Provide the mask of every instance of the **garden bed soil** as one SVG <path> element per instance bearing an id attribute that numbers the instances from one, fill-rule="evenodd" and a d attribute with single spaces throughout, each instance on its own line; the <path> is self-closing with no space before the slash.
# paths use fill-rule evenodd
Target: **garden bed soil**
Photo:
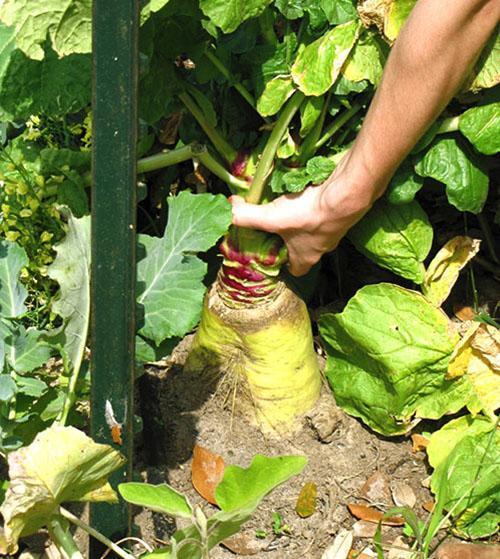
<path id="1" fill-rule="evenodd" d="M 423 519 L 429 514 L 421 507 L 432 499 L 430 493 L 422 484 L 429 474 L 423 452 L 413 452 L 411 439 L 403 437 L 387 439 L 367 429 L 360 421 L 348 416 L 336 406 L 331 392 L 325 381 L 320 400 L 314 410 L 303 421 L 300 430 L 287 436 L 266 436 L 239 414 L 237 408 L 238 388 L 224 381 L 211 383 L 206 377 L 184 373 L 183 366 L 193 337 L 187 336 L 167 361 L 147 366 L 140 380 L 140 408 L 144 423 L 136 465 L 144 480 L 153 483 L 168 483 L 189 497 L 192 504 L 205 502 L 191 484 L 191 464 L 193 448 L 197 444 L 223 457 L 226 463 L 247 467 L 256 453 L 272 456 L 285 455 L 307 455 L 308 463 L 302 473 L 276 489 L 262 503 L 251 520 L 243 527 L 243 542 L 255 550 L 254 556 L 271 559 L 319 559 L 341 528 L 352 529 L 357 520 L 350 513 L 346 505 L 353 503 L 370 504 L 385 510 L 393 506 L 390 487 L 400 483 L 411 487 L 417 499 L 414 509 Z M 143 511 L 135 516 L 143 538 L 155 547 L 168 539 L 175 528 L 173 521 L 160 514 Z M 298 494 L 305 482 L 315 482 L 319 491 L 316 511 L 309 518 L 302 518 L 294 511 Z M 289 528 L 290 534 L 276 535 L 273 531 L 273 513 L 278 513 Z M 220 546 L 212 552 L 213 559 L 227 559 L 245 556 Z M 401 532 L 401 528 L 384 527 L 384 540 L 391 543 Z M 360 550 L 372 544 L 372 537 L 354 537 L 354 548 Z M 364 496 L 362 489 L 368 478 L 378 473 L 378 481 Z M 356 529 L 366 535 L 374 531 L 376 524 L 357 524 Z M 208 514 L 215 512 L 216 508 L 205 503 L 204 507 Z M 266 538 L 258 539 L 255 535 L 259 530 L 266 533 Z M 323 358 L 318 354 L 319 364 L 324 364 Z M 390 489 L 380 487 L 385 481 Z"/>

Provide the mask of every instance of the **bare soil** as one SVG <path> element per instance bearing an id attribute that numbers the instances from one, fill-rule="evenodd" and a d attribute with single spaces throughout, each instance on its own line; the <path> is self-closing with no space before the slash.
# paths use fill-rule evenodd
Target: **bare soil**
<path id="1" fill-rule="evenodd" d="M 432 499 L 430 493 L 422 484 L 428 475 L 424 452 L 412 452 L 412 441 L 404 437 L 387 439 L 376 434 L 338 408 L 326 382 L 315 410 L 304 419 L 298 432 L 279 437 L 265 436 L 234 409 L 234 388 L 224 383 L 210 383 L 206 377 L 184 373 L 182 369 L 191 340 L 189 336 L 181 342 L 167 362 L 148 366 L 140 381 L 140 406 L 144 422 L 142 440 L 139 444 L 137 466 L 144 480 L 153 483 L 166 482 L 185 494 L 193 504 L 203 502 L 191 484 L 191 463 L 193 446 L 198 444 L 223 457 L 226 463 L 247 467 L 256 453 L 272 456 L 293 454 L 307 456 L 308 463 L 302 474 L 274 490 L 263 502 L 252 519 L 243 528 L 243 541 L 255 550 L 254 556 L 271 559 L 319 559 L 341 528 L 351 529 L 356 521 L 347 508 L 349 503 L 372 504 L 385 511 L 393 505 L 390 491 L 374 491 L 368 496 L 362 494 L 362 487 L 372 474 L 379 472 L 389 486 L 403 483 L 411 487 L 417 499 L 414 509 L 424 519 L 428 513 L 421 506 Z M 175 528 L 174 522 L 159 514 L 141 511 L 136 518 L 144 539 L 154 546 L 168 540 Z M 316 482 L 318 489 L 318 501 L 315 513 L 307 518 L 301 518 L 295 511 L 296 500 L 304 482 Z M 276 535 L 273 531 L 273 513 L 278 513 L 289 528 L 289 534 Z M 245 556 L 220 546 L 212 552 L 213 559 L 226 559 Z M 391 543 L 401 532 L 401 528 L 384 527 L 384 540 Z M 371 538 L 355 537 L 355 548 L 361 551 L 371 543 Z M 217 509 L 206 503 L 204 507 L 209 515 Z M 256 538 L 256 531 L 264 531 L 267 536 L 262 539 Z"/>

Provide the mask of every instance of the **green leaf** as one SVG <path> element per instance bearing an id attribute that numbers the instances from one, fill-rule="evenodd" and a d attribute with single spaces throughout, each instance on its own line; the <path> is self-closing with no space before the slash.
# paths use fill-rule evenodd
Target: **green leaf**
<path id="1" fill-rule="evenodd" d="M 346 60 L 354 45 L 360 31 L 360 25 L 358 21 L 351 21 L 344 24 L 336 26 L 314 42 L 306 46 L 299 54 L 292 68 L 292 77 L 299 88 L 305 95 L 322 96 L 333 84 L 339 75 Z"/>
<path id="2" fill-rule="evenodd" d="M 295 169 L 290 170 L 284 173 L 280 177 L 276 176 L 274 181 L 271 182 L 272 191 L 284 192 L 301 192 L 307 186 L 313 184 L 319 184 L 328 179 L 335 167 L 335 163 L 329 158 L 322 156 L 317 156 L 310 159 L 307 163 L 305 168 Z"/>
<path id="3" fill-rule="evenodd" d="M 131 482 L 118 484 L 118 490 L 121 496 L 128 502 L 143 507 L 147 508 L 155 512 L 163 513 L 171 516 L 183 518 L 191 518 L 193 513 L 192 509 L 187 498 L 175 490 L 167 484 L 155 485 L 144 483 L 138 483 Z"/>
<path id="4" fill-rule="evenodd" d="M 445 184 L 448 201 L 460 211 L 468 211 L 476 214 L 481 212 L 488 194 L 488 176 L 475 156 L 462 147 L 456 139 L 449 137 L 445 137 L 434 142 L 428 150 L 420 159 L 415 167 L 416 172 L 422 177 L 431 177 Z"/>
<path id="5" fill-rule="evenodd" d="M 17 389 L 19 393 L 29 397 L 38 399 L 49 390 L 49 388 L 46 383 L 39 379 L 34 377 L 16 375 L 15 377 L 17 386 Z"/>
<path id="6" fill-rule="evenodd" d="M 452 436 L 456 443 L 447 457 L 439 462 L 431 479 L 431 489 L 436 495 L 436 500 L 447 510 L 451 512 L 454 519 L 454 530 L 459 536 L 473 539 L 492 535 L 498 531 L 500 519 L 500 433 L 491 422 L 492 430 L 484 432 L 485 424 L 478 428 L 473 423 L 466 426 L 467 434 L 455 433 Z"/>
<path id="7" fill-rule="evenodd" d="M 263 116 L 270 116 L 275 114 L 279 111 L 286 101 L 294 92 L 294 86 L 291 77 L 278 77 L 280 76 L 274 78 L 266 84 L 264 91 L 257 101 L 257 111 Z"/>
<path id="8" fill-rule="evenodd" d="M 0 374 L 0 402 L 8 402 L 14 397 L 17 392 L 17 386 L 15 382 L 9 374 Z"/>
<path id="9" fill-rule="evenodd" d="M 57 202 L 61 205 L 67 206 L 75 218 L 81 218 L 89 213 L 89 204 L 84 182 L 80 175 L 71 169 L 70 171 L 66 173 L 68 179 L 59 184 L 57 190 Z"/>
<path id="10" fill-rule="evenodd" d="M 456 342 L 456 335 L 450 334 L 448 317 L 440 310 L 431 305 L 421 294 L 395 285 L 383 283 L 364 287 L 350 300 L 342 313 L 322 315 L 319 322 L 321 335 L 327 344 L 326 349 L 328 354 L 326 374 L 335 394 L 336 402 L 347 412 L 361 419 L 375 431 L 388 435 L 396 435 L 408 432 L 416 421 L 413 416 L 425 398 L 450 384 L 445 378 L 449 359 Z M 449 410 L 444 407 L 433 411 L 442 415 Z"/>
<path id="11" fill-rule="evenodd" d="M 226 467 L 223 478 L 217 487 L 215 493 L 217 503 L 224 513 L 240 510 L 254 510 L 265 496 L 276 487 L 302 471 L 307 462 L 307 458 L 300 456 L 290 456 L 268 457 L 260 455 L 256 455 L 247 469 L 232 465 Z"/>
<path id="12" fill-rule="evenodd" d="M 275 6 L 287 19 L 292 20 L 300 18 L 304 15 L 304 0 L 275 0 Z"/>
<path id="13" fill-rule="evenodd" d="M 143 363 L 159 361 L 169 356 L 175 347 L 179 342 L 181 338 L 171 338 L 164 341 L 158 346 L 140 336 L 136 336 L 135 355 L 136 362 Z"/>
<path id="14" fill-rule="evenodd" d="M 40 338 L 47 333 L 30 328 L 26 330 L 22 325 L 11 331 L 11 335 L 6 340 L 6 357 L 13 370 L 19 373 L 26 373 L 40 367 L 47 362 L 51 354 L 51 349 L 49 345 Z"/>
<path id="15" fill-rule="evenodd" d="M 500 81 L 500 33 L 494 32 L 480 56 L 474 68 L 473 75 L 470 85 L 468 88 L 474 92 L 487 88 L 495 87 Z"/>
<path id="16" fill-rule="evenodd" d="M 214 24 L 221 28 L 224 33 L 230 33 L 245 21 L 260 15 L 272 0 L 200 0 L 200 7 L 204 14 L 209 17 Z"/>
<path id="17" fill-rule="evenodd" d="M 402 205 L 393 205 L 381 198 L 372 208 L 364 218 L 349 231 L 348 237 L 358 250 L 379 265 L 418 284 L 423 283 L 425 272 L 423 262 L 428 255 L 432 245 L 433 230 L 426 214 L 419 204 L 415 201 Z"/>
<path id="18" fill-rule="evenodd" d="M 15 29 L 16 37 L 16 44 L 29 58 L 40 60 L 44 58 L 44 44 L 48 34 L 52 40 L 53 48 L 60 57 L 75 53 L 91 53 L 91 22 L 92 4 L 91 0 L 46 0 L 42 3 L 35 3 L 28 0 L 5 0 L 0 10 L 0 20 Z"/>
<path id="19" fill-rule="evenodd" d="M 41 173 L 46 175 L 53 174 L 62 174 L 65 169 L 69 168 L 80 173 L 84 173 L 90 170 L 91 164 L 91 153 L 87 151 L 81 151 L 65 148 L 45 148 L 40 151 L 41 167 Z"/>
<path id="20" fill-rule="evenodd" d="M 0 509 L 5 521 L 5 533 L 11 554 L 16 550 L 18 537 L 32 534 L 47 524 L 53 514 L 57 513 L 60 504 L 67 501 L 116 501 L 116 494 L 107 482 L 107 477 L 124 463 L 124 458 L 116 451 L 109 446 L 95 443 L 83 433 L 74 428 L 56 425 L 40 433 L 30 445 L 8 455 L 10 485 Z"/>
<path id="21" fill-rule="evenodd" d="M 356 18 L 357 16 L 356 4 L 355 0 L 336 0 L 333 2 L 330 0 L 320 0 L 320 4 L 327 17 L 328 21 L 331 25 L 336 25 L 345 23 Z"/>
<path id="22" fill-rule="evenodd" d="M 496 425 L 488 418 L 481 416 L 472 417 L 470 414 L 450 421 L 437 431 L 432 433 L 426 450 L 429 462 L 433 469 L 438 468 L 446 459 L 460 441 L 467 436 L 474 436 L 492 431 Z"/>
<path id="23" fill-rule="evenodd" d="M 377 86 L 380 81 L 388 52 L 387 44 L 386 46 L 375 33 L 368 31 L 364 31 L 361 35 L 350 54 L 341 72 L 345 78 L 353 82 L 358 82 L 366 80 Z"/>
<path id="24" fill-rule="evenodd" d="M 413 166 L 409 160 L 405 160 L 395 173 L 390 182 L 385 195 L 389 203 L 396 205 L 401 204 L 406 204 L 414 200 L 416 194 L 423 186 L 423 179 L 414 172 Z"/>
<path id="25" fill-rule="evenodd" d="M 60 290 L 54 301 L 52 308 L 54 312 L 64 319 L 63 331 L 64 339 L 64 350 L 74 367 L 81 363 L 86 343 L 90 316 L 90 217 L 76 218 L 70 213 L 68 217 L 68 229 L 65 239 L 54 247 L 57 254 L 53 263 L 49 267 L 47 275 L 59 283 Z"/>
<path id="26" fill-rule="evenodd" d="M 146 257 L 138 263 L 138 303 L 143 306 L 145 315 L 144 324 L 139 333 L 144 337 L 154 340 L 157 345 L 168 337 L 181 336 L 195 326 L 200 316 L 205 288 L 202 281 L 207 269 L 206 265 L 192 253 L 208 250 L 226 232 L 231 220 L 231 210 L 229 202 L 222 195 L 214 196 L 209 194 L 193 195 L 184 190 L 176 196 L 168 199 L 169 209 L 169 219 L 164 236 L 160 238 L 139 235 L 139 242 L 145 247 Z"/>
<path id="27" fill-rule="evenodd" d="M 478 151 L 488 155 L 493 155 L 500 151 L 500 102 L 474 107 L 464 112 L 459 118 L 459 129 L 470 142 L 475 146 Z"/>
<path id="28" fill-rule="evenodd" d="M 416 3 L 416 0 L 392 0 L 389 4 L 384 23 L 384 33 L 390 41 L 394 41 L 396 38 L 405 22 Z"/>
<path id="29" fill-rule="evenodd" d="M 22 315 L 26 309 L 24 302 L 27 296 L 27 291 L 19 280 L 19 275 L 22 269 L 28 265 L 28 260 L 25 250 L 17 244 L 4 240 L 0 240 L 0 315 L 3 317 L 13 318 Z"/>
<path id="30" fill-rule="evenodd" d="M 325 100 L 323 97 L 309 97 L 301 104 L 300 111 L 301 122 L 300 135 L 303 139 L 309 133 L 320 116 Z"/>

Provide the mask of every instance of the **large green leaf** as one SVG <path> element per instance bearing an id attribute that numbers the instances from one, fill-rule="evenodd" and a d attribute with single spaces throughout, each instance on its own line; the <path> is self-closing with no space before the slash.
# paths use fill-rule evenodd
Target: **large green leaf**
<path id="1" fill-rule="evenodd" d="M 319 0 L 320 5 L 325 13 L 328 20 L 331 25 L 336 25 L 345 23 L 357 17 L 356 4 L 356 0 L 336 0 L 333 2 L 330 0 Z"/>
<path id="2" fill-rule="evenodd" d="M 476 149 L 485 154 L 492 155 L 500 151 L 500 102 L 496 102 L 471 108 L 460 115 L 459 122 L 459 129 L 476 148 Z"/>
<path id="3" fill-rule="evenodd" d="M 221 28 L 224 33 L 229 33 L 235 30 L 240 24 L 249 19 L 258 16 L 273 0 L 200 0 L 200 7 L 204 14 L 208 16 L 214 24 Z"/>
<path id="4" fill-rule="evenodd" d="M 63 241 L 54 247 L 57 255 L 53 263 L 49 266 L 48 273 L 50 277 L 59 283 L 60 290 L 52 306 L 54 312 L 60 315 L 64 320 L 63 330 L 64 336 L 64 350 L 73 365 L 78 366 L 82 362 L 88 332 L 90 313 L 90 217 L 88 216 L 78 219 L 69 213 L 67 235 Z"/>
<path id="5" fill-rule="evenodd" d="M 493 422 L 488 423 L 481 419 L 460 418 L 436 433 L 431 452 L 434 462 L 436 459 L 434 445 L 441 442 L 445 448 L 441 448 L 436 468 L 431 479 L 431 489 L 436 495 L 437 502 L 452 513 L 454 529 L 460 536 L 473 539 L 491 535 L 498 531 L 500 519 L 500 433 Z M 445 458 L 443 450 L 450 451 Z"/>
<path id="6" fill-rule="evenodd" d="M 268 457 L 256 454 L 249 467 L 245 468 L 232 465 L 226 467 L 223 478 L 217 487 L 215 493 L 217 503 L 224 512 L 232 512 L 237 510 L 248 509 L 253 510 L 267 494 L 279 485 L 302 471 L 307 462 L 307 458 L 302 456 L 288 456 Z"/>
<path id="7" fill-rule="evenodd" d="M 357 249 L 379 265 L 419 284 L 423 283 L 425 272 L 423 262 L 431 250 L 433 235 L 433 230 L 426 214 L 419 204 L 415 201 L 402 205 L 394 205 L 381 198 L 373 207 L 366 216 L 349 231 L 348 237 Z"/>
<path id="8" fill-rule="evenodd" d="M 40 433 L 30 445 L 8 455 L 10 484 L 5 499 L 0 509 L 5 521 L 5 533 L 9 546 L 9 551 L 14 552 L 17 546 L 18 537 L 34 533 L 48 522 L 52 514 L 57 513 L 58 506 L 65 501 L 116 501 L 116 494 L 107 482 L 107 477 L 124 463 L 123 457 L 108 445 L 97 444 L 76 428 L 56 425 Z"/>
<path id="9" fill-rule="evenodd" d="M 414 414 L 427 397 L 438 391 L 447 389 L 452 383 L 445 380 L 449 358 L 456 342 L 455 336 L 450 333 L 448 319 L 444 313 L 430 304 L 421 294 L 395 285 L 383 283 L 364 287 L 350 300 L 341 314 L 324 314 L 319 321 L 321 335 L 326 342 L 328 356 L 326 374 L 335 394 L 336 402 L 349 413 L 361 418 L 374 430 L 387 435 L 395 435 L 407 432 L 414 423 Z M 438 417 L 448 411 L 449 400 L 444 398 L 440 401 L 441 409 L 432 408 L 433 415 Z"/>
<path id="10" fill-rule="evenodd" d="M 367 80 L 377 86 L 381 78 L 387 55 L 388 48 L 375 33 L 369 31 L 365 31 L 356 43 L 347 60 L 342 70 L 343 76 L 347 79 L 354 82 L 359 82 L 363 80 Z"/>
<path id="11" fill-rule="evenodd" d="M 481 89 L 490 88 L 496 85 L 500 82 L 500 34 L 496 31 L 492 36 L 483 50 L 475 66 L 469 87 L 473 91 L 477 91 Z"/>
<path id="12" fill-rule="evenodd" d="M 475 156 L 471 153 L 454 138 L 450 137 L 445 137 L 434 142 L 425 154 L 418 162 L 415 169 L 418 174 L 424 177 L 431 177 L 445 184 L 447 197 L 450 203 L 459 210 L 477 213 L 481 212 L 488 194 L 488 176 Z"/>
<path id="13" fill-rule="evenodd" d="M 19 280 L 19 275 L 21 271 L 28 263 L 28 259 L 25 250 L 17 244 L 4 240 L 0 240 L 0 316 L 12 318 L 23 314 L 26 309 L 24 303 L 28 293 Z"/>
<path id="14" fill-rule="evenodd" d="M 415 173 L 414 168 L 410 161 L 407 159 L 400 165 L 390 182 L 385 195 L 388 201 L 392 204 L 406 204 L 414 200 L 416 194 L 423 186 L 423 179 Z"/>
<path id="15" fill-rule="evenodd" d="M 175 517 L 186 518 L 191 518 L 193 513 L 192 509 L 187 498 L 166 484 L 156 485 L 145 483 L 130 482 L 119 484 L 118 489 L 119 493 L 127 502 Z"/>
<path id="16" fill-rule="evenodd" d="M 207 267 L 194 253 L 207 250 L 226 232 L 231 220 L 231 211 L 229 202 L 222 196 L 215 196 L 208 194 L 194 195 L 184 191 L 177 196 L 168 199 L 169 209 L 169 218 L 164 237 L 158 238 L 140 234 L 139 239 L 146 252 L 146 256 L 138 264 L 138 303 L 144 307 L 144 325 L 140 330 L 141 335 L 155 341 L 158 346 L 167 337 L 182 336 L 195 326 L 200 316 L 205 288 L 202 283 Z"/>
<path id="17" fill-rule="evenodd" d="M 6 120 L 19 120 L 26 119 L 32 114 L 47 114 L 55 116 L 77 111 L 89 103 L 91 94 L 91 55 L 75 54 L 61 58 L 51 49 L 47 47 L 45 59 L 39 61 L 28 58 L 23 52 L 15 48 L 12 36 L 12 31 L 0 23 L 0 117 Z"/>
<path id="18" fill-rule="evenodd" d="M 354 20 L 335 27 L 327 32 L 321 37 L 303 49 L 297 58 L 292 68 L 292 77 L 299 88 L 304 94 L 312 96 L 323 95 L 333 84 L 340 74 L 341 70 L 355 43 L 360 31 L 360 24 L 358 20 Z"/>
<path id="19" fill-rule="evenodd" d="M 44 2 L 35 2 L 28 0 L 5 0 L 0 9 L 0 20 L 15 29 L 17 46 L 31 59 L 42 60 L 44 56 L 44 44 L 49 34 L 55 51 L 61 56 L 76 53 L 89 53 L 91 49 L 91 22 L 92 0 L 44 0 Z"/>
<path id="20" fill-rule="evenodd" d="M 279 111 L 286 101 L 294 92 L 294 87 L 291 77 L 281 77 L 279 76 L 274 78 L 267 83 L 263 92 L 257 102 L 257 109 L 262 116 L 270 116 L 275 114 Z"/>
<path id="21" fill-rule="evenodd" d="M 6 338 L 5 344 L 6 356 L 5 356 L 13 370 L 19 373 L 23 373 L 30 372 L 46 363 L 51 354 L 51 349 L 48 343 L 40 338 L 47 333 L 30 328 L 26 330 L 22 325 L 14 329 L 13 327 L 10 336 Z"/>

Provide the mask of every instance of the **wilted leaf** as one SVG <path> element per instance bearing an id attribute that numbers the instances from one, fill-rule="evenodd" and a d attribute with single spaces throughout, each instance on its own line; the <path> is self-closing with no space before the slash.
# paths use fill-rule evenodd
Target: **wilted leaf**
<path id="1" fill-rule="evenodd" d="M 162 126 L 161 130 L 159 134 L 158 138 L 161 143 L 165 145 L 174 145 L 177 141 L 178 135 L 178 131 L 183 115 L 182 111 L 176 111 L 170 116 Z"/>
<path id="2" fill-rule="evenodd" d="M 193 485 L 198 493 L 209 502 L 212 504 L 217 504 L 215 497 L 215 489 L 222 479 L 224 474 L 225 466 L 223 458 L 196 444 L 193 450 L 193 458 L 191 466 L 192 480 Z"/>
<path id="3" fill-rule="evenodd" d="M 465 145 L 461 145 L 455 138 L 445 137 L 436 140 L 418 162 L 415 167 L 416 172 L 423 177 L 431 177 L 445 184 L 448 201 L 460 211 L 468 211 L 476 214 L 481 212 L 488 194 L 488 175 L 475 155 Z"/>
<path id="4" fill-rule="evenodd" d="M 361 418 L 374 430 L 389 435 L 405 433 L 414 425 L 413 413 L 420 417 L 439 417 L 453 409 L 457 412 L 464 404 L 456 394 L 449 394 L 456 383 L 445 379 L 449 359 L 458 338 L 449 331 L 449 320 L 444 313 L 430 304 L 422 295 L 395 285 L 383 283 L 364 287 L 350 300 L 341 314 L 323 314 L 319 320 L 320 333 L 325 341 L 328 355 L 326 375 L 334 390 L 336 402 L 347 412 Z"/>
<path id="5" fill-rule="evenodd" d="M 118 490 L 121 495 L 127 502 L 143 507 L 147 508 L 153 511 L 169 515 L 174 517 L 187 518 L 191 518 L 193 512 L 189 503 L 185 496 L 181 494 L 166 484 L 155 485 L 144 483 L 129 482 L 119 484 Z"/>
<path id="6" fill-rule="evenodd" d="M 360 30 L 359 22 L 353 21 L 337 26 L 330 30 L 321 37 L 307 46 L 301 51 L 292 68 L 292 78 L 302 92 L 309 96 L 316 96 L 323 95 L 333 84 L 337 78 L 356 40 Z"/>
<path id="7" fill-rule="evenodd" d="M 231 221 L 231 211 L 230 204 L 224 196 L 207 194 L 194 195 L 186 191 L 182 191 L 175 197 L 168 198 L 169 214 L 167 226 L 164 236 L 160 238 L 146 235 L 139 235 L 139 242 L 145 247 L 146 255 L 138 264 L 138 284 L 140 288 L 137 302 L 145 308 L 144 325 L 139 332 L 142 336 L 152 340 L 158 345 L 167 338 L 183 335 L 195 326 L 200 317 L 205 287 L 202 282 L 208 266 L 195 256 L 196 252 L 208 250 L 225 233 Z"/>
<path id="8" fill-rule="evenodd" d="M 358 11 L 363 22 L 366 26 L 376 25 L 381 33 L 383 33 L 390 42 L 394 41 L 417 0 L 362 0 L 358 5 Z"/>
<path id="9" fill-rule="evenodd" d="M 67 501 L 117 501 L 116 494 L 107 482 L 107 477 L 124 463 L 124 458 L 116 451 L 109 446 L 95 443 L 83 433 L 74 428 L 56 425 L 38 434 L 31 444 L 8 455 L 10 484 L 4 501 L 0 508 L 5 522 L 5 532 L 11 553 L 17 548 L 18 537 L 34 533 L 48 522 L 51 515 L 56 513 L 59 505 Z"/>
<path id="10" fill-rule="evenodd" d="M 471 306 L 460 304 L 454 304 L 453 310 L 455 315 L 460 321 L 464 322 L 473 320 L 476 316 L 476 313 Z"/>
<path id="11" fill-rule="evenodd" d="M 423 263 L 431 248 L 433 236 L 433 230 L 426 214 L 419 204 L 415 201 L 402 205 L 393 205 L 381 198 L 372 208 L 348 233 L 348 238 L 358 250 L 379 265 L 419 284 L 423 282 L 425 270 Z"/>
<path id="12" fill-rule="evenodd" d="M 429 265 L 426 271 L 424 281 L 422 288 L 424 294 L 428 300 L 438 307 L 446 300 L 459 276 L 461 269 L 479 252 L 481 240 L 463 236 L 457 236 L 446 243 L 442 249 L 438 252 Z"/>
<path id="13" fill-rule="evenodd" d="M 302 518 L 306 518 L 310 516 L 315 512 L 317 504 L 317 485 L 312 482 L 306 482 L 303 486 L 298 497 L 295 508 L 296 513 Z"/>
<path id="14" fill-rule="evenodd" d="M 384 513 L 372 507 L 365 505 L 351 504 L 347 504 L 348 508 L 352 515 L 359 519 L 369 522 L 376 523 L 382 521 L 382 524 L 393 526 L 402 526 L 405 522 L 403 518 L 399 517 L 394 517 L 384 518 Z"/>
<path id="15" fill-rule="evenodd" d="M 291 77 L 282 77 L 278 76 L 267 82 L 264 90 L 257 102 L 257 111 L 263 116 L 270 116 L 275 114 L 279 111 L 286 101 L 294 92 L 293 82 Z"/>
<path id="16" fill-rule="evenodd" d="M 352 546 L 353 540 L 353 535 L 352 531 L 341 529 L 337 535 L 332 545 L 326 549 L 321 558 L 322 559 L 347 559 L 350 550 Z"/>
<path id="17" fill-rule="evenodd" d="M 412 445 L 412 451 L 414 452 L 418 452 L 426 449 L 427 446 L 429 442 L 428 438 L 420 434 L 413 434 L 411 435 Z"/>
<path id="18" fill-rule="evenodd" d="M 434 500 L 430 500 L 432 501 L 428 501 L 422 504 L 422 508 L 428 512 L 431 513 L 434 511 L 436 504 Z"/>
<path id="19" fill-rule="evenodd" d="M 500 102 L 496 102 L 471 108 L 460 115 L 459 122 L 459 129 L 476 148 L 479 151 L 488 155 L 493 155 L 500 151 Z"/>

